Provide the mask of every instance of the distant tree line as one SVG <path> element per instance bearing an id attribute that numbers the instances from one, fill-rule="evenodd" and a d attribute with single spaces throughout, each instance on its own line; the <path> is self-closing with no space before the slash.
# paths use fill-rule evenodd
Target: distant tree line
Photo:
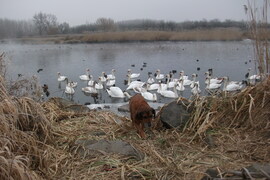
<path id="1" fill-rule="evenodd" d="M 247 23 L 244 21 L 237 21 L 229 20 L 221 21 L 217 19 L 212 20 L 208 21 L 207 20 L 178 22 L 157 20 L 150 20 L 146 19 L 140 20 L 133 20 L 116 22 L 109 18 L 98 18 L 95 23 L 89 24 L 91 23 L 70 27 L 67 22 L 59 23 L 56 16 L 52 14 L 48 14 L 40 12 L 33 16 L 33 20 L 23 21 L 19 21 L 7 19 L 0 19 L 0 39 L 7 38 L 11 38 L 27 36 L 40 36 L 44 35 L 67 34 L 75 34 L 89 32 L 101 32 L 124 31 L 144 30 L 167 31 L 178 31 L 198 29 L 225 28 L 232 27 L 236 27 L 246 31 L 247 27 Z"/>

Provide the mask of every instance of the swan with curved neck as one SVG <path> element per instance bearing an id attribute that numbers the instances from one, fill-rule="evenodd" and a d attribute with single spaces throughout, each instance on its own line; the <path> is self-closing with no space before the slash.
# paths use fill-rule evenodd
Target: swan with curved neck
<path id="1" fill-rule="evenodd" d="M 165 84 L 160 81 L 159 80 L 158 86 L 159 84 L 157 91 L 157 93 L 160 93 L 162 91 L 166 91 L 168 87 L 167 88 L 167 84 Z"/>
<path id="2" fill-rule="evenodd" d="M 205 89 L 208 90 L 216 90 L 220 88 L 222 84 L 215 83 L 211 83 L 211 81 L 210 77 L 207 77 L 205 83 L 206 81 L 206 85 L 207 85 Z"/>
<path id="3" fill-rule="evenodd" d="M 94 82 L 93 77 L 94 76 L 90 75 L 90 78 L 88 82 L 88 86 L 94 86 L 95 80 Z"/>
<path id="4" fill-rule="evenodd" d="M 156 74 L 156 79 L 159 80 L 160 80 L 164 78 L 164 74 L 162 74 L 160 73 L 160 69 L 157 69 L 156 72 L 157 76 Z"/>
<path id="5" fill-rule="evenodd" d="M 171 80 L 170 74 L 168 74 L 166 75 L 167 81 L 167 87 L 169 88 L 173 88 L 176 82 Z"/>
<path id="6" fill-rule="evenodd" d="M 95 84 L 95 88 L 98 89 L 103 89 L 103 85 L 101 81 L 101 80 L 100 76 L 99 79 L 98 83 Z"/>
<path id="7" fill-rule="evenodd" d="M 129 74 L 131 79 L 138 78 L 140 75 L 140 73 L 132 73 L 130 68 L 129 70 L 128 68 L 127 74 L 128 72 L 128 76 Z"/>
<path id="8" fill-rule="evenodd" d="M 70 86 L 70 84 L 67 78 L 67 83 L 65 89 L 65 93 L 68 94 L 74 94 L 75 92 L 74 88 Z"/>
<path id="9" fill-rule="evenodd" d="M 127 92 L 123 92 L 119 87 L 111 87 L 107 89 L 106 90 L 110 97 L 117 98 L 123 98 L 127 97 L 130 98 L 129 94 Z"/>
<path id="10" fill-rule="evenodd" d="M 156 102 L 157 101 L 157 97 L 156 93 L 151 93 L 146 90 L 148 89 L 142 88 L 134 88 L 134 90 L 136 93 L 140 93 L 145 99 L 149 101 L 153 101 Z"/>
<path id="11" fill-rule="evenodd" d="M 194 83 L 194 87 L 191 89 L 191 93 L 194 95 L 199 95 L 201 92 L 201 90 L 199 86 L 199 81 L 198 81 Z"/>
<path id="12" fill-rule="evenodd" d="M 183 83 L 185 81 L 183 79 L 179 79 L 178 83 L 176 84 L 179 85 L 175 88 L 180 91 L 184 91 L 185 89 L 185 87 Z"/>
<path id="13" fill-rule="evenodd" d="M 82 88 L 82 91 L 86 93 L 94 94 L 98 92 L 97 91 L 95 87 L 96 82 L 94 82 L 93 86 L 89 86 Z"/>
<path id="14" fill-rule="evenodd" d="M 111 72 L 112 73 L 107 75 L 107 80 L 115 80 L 116 76 L 115 78 L 115 71 L 117 70 L 113 69 L 112 68 Z"/>
<path id="15" fill-rule="evenodd" d="M 86 70 L 86 74 L 82 75 L 79 76 L 80 79 L 84 81 L 88 81 L 90 78 L 90 73 L 89 75 L 90 70 L 88 67 Z"/>
<path id="16" fill-rule="evenodd" d="M 194 88 L 196 81 L 196 77 L 197 79 L 198 75 L 194 73 L 193 75 L 192 73 L 192 81 L 190 85 L 190 88 Z M 200 82 L 198 81 L 197 81 L 198 83 Z"/>
<path id="17" fill-rule="evenodd" d="M 105 72 L 102 72 L 101 76 L 100 77 L 100 81 L 102 82 L 106 82 L 107 80 L 107 78 L 105 76 Z"/>
<path id="18" fill-rule="evenodd" d="M 169 98 L 178 98 L 179 97 L 176 89 L 177 84 L 175 84 L 173 91 L 169 90 L 161 90 L 160 92 L 161 96 L 163 96 Z"/>
<path id="19" fill-rule="evenodd" d="M 148 84 L 153 84 L 155 81 L 151 74 L 150 73 L 147 81 Z"/>
<path id="20" fill-rule="evenodd" d="M 229 78 L 227 77 L 228 76 L 224 77 L 224 82 L 223 91 L 227 91 L 229 92 L 241 90 L 243 87 L 243 83 L 241 82 L 229 82 Z"/>
<path id="21" fill-rule="evenodd" d="M 187 75 L 185 75 L 183 69 L 182 72 L 181 70 L 179 74 L 180 74 L 179 80 L 182 79 L 183 81 L 183 85 L 186 86 L 191 86 L 189 85 L 193 82 L 190 80 L 189 80 Z"/>
<path id="22" fill-rule="evenodd" d="M 67 79 L 67 76 L 60 75 L 62 74 L 59 72 L 57 72 L 58 76 L 58 79 L 57 79 L 59 82 L 64 81 Z"/>
<path id="23" fill-rule="evenodd" d="M 215 84 L 219 84 L 223 82 L 223 78 L 212 78 L 208 70 L 207 72 L 205 72 L 206 79 L 205 84 L 209 83 L 212 84 L 212 83 Z"/>

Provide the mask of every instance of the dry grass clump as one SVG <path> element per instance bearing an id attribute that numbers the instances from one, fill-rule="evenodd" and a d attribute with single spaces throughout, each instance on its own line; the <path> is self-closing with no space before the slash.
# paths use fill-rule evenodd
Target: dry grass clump
<path id="1" fill-rule="evenodd" d="M 141 41 L 193 41 L 191 40 L 200 41 L 208 41 L 212 40 L 221 41 L 240 40 L 243 39 L 243 32 L 236 28 L 220 28 L 218 29 L 203 30 L 197 29 L 199 30 L 182 31 L 178 32 L 158 31 L 136 31 L 118 32 L 114 32 L 90 33 L 80 37 L 81 42 L 118 42 Z M 78 38 L 77 35 L 74 40 Z"/>
<path id="2" fill-rule="evenodd" d="M 193 114 L 193 120 L 186 126 L 186 130 L 190 130 L 197 133 L 199 135 L 205 133 L 209 129 L 213 128 L 213 129 L 226 127 L 229 128 L 241 128 L 253 131 L 268 131 L 270 127 L 269 115 L 270 103 L 270 78 L 268 77 L 262 82 L 252 87 L 248 87 L 241 92 L 236 95 L 225 97 L 203 97 L 194 101 L 195 105 L 195 110 Z"/>
<path id="3" fill-rule="evenodd" d="M 49 159 L 46 150 L 47 148 L 45 143 L 52 142 L 51 123 L 46 119 L 45 112 L 39 103 L 28 97 L 19 97 L 11 96 L 10 93 L 6 87 L 7 84 L 2 76 L 0 76 L 0 152 L 0 179 L 40 179 L 41 175 L 43 176 L 48 173 L 47 166 Z M 4 56 L 0 56 L 0 61 L 4 61 Z"/>

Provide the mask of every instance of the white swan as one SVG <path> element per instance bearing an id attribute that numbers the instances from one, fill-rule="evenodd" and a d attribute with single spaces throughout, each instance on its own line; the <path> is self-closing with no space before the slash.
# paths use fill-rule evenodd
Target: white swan
<path id="1" fill-rule="evenodd" d="M 138 81 L 132 81 L 131 83 L 131 79 L 129 74 L 127 75 L 128 77 L 128 88 L 127 86 L 126 90 L 134 89 L 136 87 L 142 87 L 144 84 L 144 82 Z"/>
<path id="2" fill-rule="evenodd" d="M 72 81 L 70 82 L 68 82 L 68 86 L 72 87 L 73 88 L 77 87 L 77 84 L 79 83 Z"/>
<path id="3" fill-rule="evenodd" d="M 82 87 L 82 91 L 86 93 L 94 94 L 98 93 L 96 88 L 94 87 L 96 86 L 90 86 L 92 87 L 88 86 L 83 88 Z M 95 81 L 94 85 L 96 83 Z"/>
<path id="4" fill-rule="evenodd" d="M 66 88 L 65 89 L 65 93 L 68 94 L 74 94 L 75 92 L 74 88 L 69 85 L 68 80 L 67 81 Z"/>
<path id="5" fill-rule="evenodd" d="M 157 93 L 161 93 L 159 92 L 167 90 L 168 86 L 167 88 L 167 84 L 161 83 L 161 81 L 159 81 L 159 87 L 158 85 Z"/>
<path id="6" fill-rule="evenodd" d="M 93 77 L 94 76 L 90 75 L 90 78 L 88 82 L 88 86 L 94 86 L 95 80 L 94 82 Z"/>
<path id="7" fill-rule="evenodd" d="M 190 85 L 190 88 L 194 88 L 195 82 L 196 84 L 196 78 L 199 76 L 197 74 L 193 73 L 192 76 L 192 81 Z M 198 81 L 197 80 L 197 82 L 198 82 Z"/>
<path id="8" fill-rule="evenodd" d="M 183 83 L 184 80 L 183 79 L 179 79 L 178 83 L 176 84 L 179 85 L 175 88 L 179 91 L 184 91 L 185 89 L 185 87 Z"/>
<path id="9" fill-rule="evenodd" d="M 160 80 L 164 78 L 164 74 L 162 74 L 160 73 L 160 69 L 157 69 L 156 71 L 156 75 L 157 74 L 155 78 L 158 80 Z"/>
<path id="10" fill-rule="evenodd" d="M 100 77 L 100 81 L 102 82 L 106 82 L 107 80 L 107 78 L 105 76 L 105 72 L 102 72 L 101 76 Z"/>
<path id="11" fill-rule="evenodd" d="M 223 78 L 212 78 L 209 73 L 208 70 L 206 73 L 205 71 L 206 79 L 205 84 L 207 84 L 209 80 L 210 85 L 211 84 L 213 83 L 214 84 L 219 84 L 223 82 Z"/>
<path id="12" fill-rule="evenodd" d="M 89 75 L 90 69 L 86 69 L 86 74 L 82 75 L 79 76 L 80 79 L 86 81 L 88 81 L 90 78 L 90 73 Z"/>
<path id="13" fill-rule="evenodd" d="M 176 83 L 175 81 L 171 81 L 171 79 L 170 74 L 168 74 L 166 75 L 167 79 L 167 88 L 173 88 Z"/>
<path id="14" fill-rule="evenodd" d="M 198 81 L 194 83 L 194 87 L 191 89 L 191 93 L 194 95 L 199 95 L 201 92 L 201 90 L 199 86 L 199 81 Z"/>
<path id="15" fill-rule="evenodd" d="M 149 91 L 156 90 L 159 88 L 159 84 L 158 83 L 150 84 L 147 83 L 146 85 L 146 89 Z"/>
<path id="16" fill-rule="evenodd" d="M 107 79 L 106 86 L 111 86 L 115 85 L 116 80 L 114 79 L 109 79 L 108 81 Z"/>
<path id="17" fill-rule="evenodd" d="M 140 75 L 140 73 L 131 73 L 131 69 L 128 69 L 127 73 L 128 71 L 128 76 L 129 74 L 131 79 L 138 78 Z"/>
<path id="18" fill-rule="evenodd" d="M 57 79 L 59 82 L 64 81 L 67 79 L 67 76 L 60 75 L 62 74 L 59 72 L 57 72 L 58 76 L 58 79 Z"/>
<path id="19" fill-rule="evenodd" d="M 157 97 L 156 93 L 152 93 L 148 92 L 145 88 L 141 88 L 141 89 L 136 88 L 133 90 L 137 93 L 140 93 L 146 100 L 151 101 L 155 101 L 153 102 L 157 101 Z"/>
<path id="20" fill-rule="evenodd" d="M 107 75 L 107 80 L 115 80 L 115 71 L 117 70 L 113 69 L 112 68 L 111 72 L 112 73 Z"/>
<path id="21" fill-rule="evenodd" d="M 259 75 L 255 75 L 257 74 L 252 75 L 250 74 L 251 68 L 250 69 L 249 67 L 248 72 L 246 75 L 247 80 L 250 85 L 255 85 L 257 80 L 258 82 L 261 78 L 261 76 Z"/>
<path id="22" fill-rule="evenodd" d="M 101 81 L 101 80 L 100 76 L 99 79 L 98 83 L 97 83 L 94 85 L 96 89 L 103 89 L 103 85 Z"/>
<path id="23" fill-rule="evenodd" d="M 161 96 L 163 96 L 169 98 L 178 98 L 179 97 L 176 89 L 177 84 L 175 84 L 173 91 L 169 90 L 161 90 L 160 92 Z"/>
<path id="24" fill-rule="evenodd" d="M 147 81 L 148 84 L 153 84 L 155 81 L 151 74 L 150 73 Z"/>
<path id="25" fill-rule="evenodd" d="M 243 83 L 241 82 L 233 82 L 235 81 L 229 82 L 229 78 L 228 77 L 224 77 L 224 84 L 223 91 L 229 91 L 227 92 L 237 91 L 241 90 L 243 87 Z"/>
<path id="26" fill-rule="evenodd" d="M 220 88 L 222 84 L 212 83 L 211 84 L 211 80 L 210 77 L 207 77 L 206 79 L 206 83 L 207 85 L 205 89 L 208 90 L 216 90 Z"/>
<path id="27" fill-rule="evenodd" d="M 127 93 L 122 91 L 119 87 L 111 87 L 105 90 L 108 92 L 109 96 L 116 98 L 125 98 L 127 95 Z"/>
<path id="28" fill-rule="evenodd" d="M 189 85 L 193 82 L 190 80 L 189 80 L 187 75 L 184 75 L 184 71 L 182 71 L 184 70 L 180 71 L 180 75 L 179 79 L 182 79 L 183 81 L 183 85 L 186 86 L 191 86 Z"/>

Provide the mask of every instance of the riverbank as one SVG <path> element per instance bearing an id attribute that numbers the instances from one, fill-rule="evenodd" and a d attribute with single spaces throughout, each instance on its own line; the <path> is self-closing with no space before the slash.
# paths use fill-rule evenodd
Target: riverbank
<path id="1" fill-rule="evenodd" d="M 237 28 L 218 28 L 214 29 L 201 29 L 175 32 L 171 31 L 137 31 L 115 32 L 87 32 L 83 34 L 54 35 L 52 36 L 30 37 L 26 37 L 14 39 L 13 40 L 18 42 L 27 43 L 53 43 L 57 44 L 70 43 L 70 44 L 77 43 L 93 43 L 116 42 L 142 42 L 165 41 L 238 41 L 250 38 L 247 32 L 242 31 Z"/>

